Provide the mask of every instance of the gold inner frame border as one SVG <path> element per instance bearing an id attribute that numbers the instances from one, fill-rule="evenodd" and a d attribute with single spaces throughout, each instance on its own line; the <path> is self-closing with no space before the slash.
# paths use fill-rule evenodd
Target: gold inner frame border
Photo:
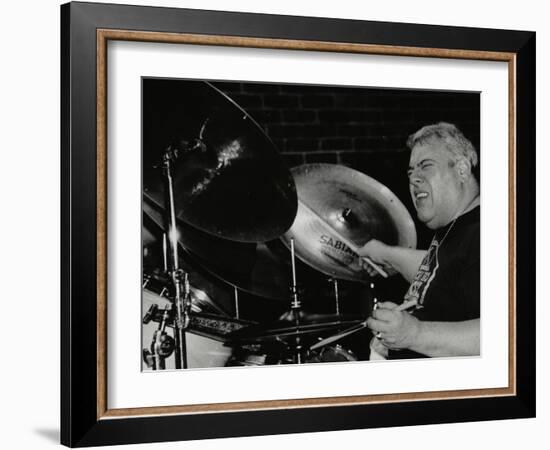
<path id="1" fill-rule="evenodd" d="M 97 319 L 97 420 L 127 417 L 229 412 L 358 405 L 418 401 L 509 396 L 516 395 L 516 164 L 516 53 L 453 49 L 379 45 L 336 42 L 312 41 L 175 33 L 168 33 L 110 29 L 98 29 L 96 53 L 97 163 L 97 219 Z M 508 114 L 509 136 L 509 214 L 508 235 L 509 257 L 509 296 L 508 387 L 499 388 L 458 390 L 351 396 L 217 403 L 193 405 L 156 406 L 136 408 L 108 409 L 107 400 L 107 243 L 107 187 L 107 44 L 109 40 L 239 47 L 368 54 L 377 55 L 482 60 L 507 62 L 509 78 L 509 110 Z"/>

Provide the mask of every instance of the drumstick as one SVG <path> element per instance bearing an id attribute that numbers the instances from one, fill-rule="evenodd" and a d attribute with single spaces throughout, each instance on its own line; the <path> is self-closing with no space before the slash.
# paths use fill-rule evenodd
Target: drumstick
<path id="1" fill-rule="evenodd" d="M 310 349 L 311 351 L 324 346 L 341 339 L 347 336 L 363 329 L 367 326 L 367 322 L 363 321 L 357 325 L 349 328 L 337 334 L 324 339 L 311 346 Z"/>
<path id="2" fill-rule="evenodd" d="M 322 217 L 316 212 L 299 199 L 298 201 L 306 210 L 310 212 L 318 218 L 325 226 L 329 228 L 332 234 L 346 245 L 353 251 L 358 254 L 359 252 L 359 247 L 354 243 L 348 239 L 343 236 L 335 229 Z M 368 257 L 360 256 L 360 258 L 366 262 L 383 277 L 387 279 L 388 275 L 380 266 L 375 263 Z"/>
<path id="3" fill-rule="evenodd" d="M 411 300 L 409 300 L 404 302 L 401 304 L 396 308 L 394 309 L 397 311 L 403 311 L 408 309 L 412 307 L 417 305 L 417 300 L 415 299 Z"/>

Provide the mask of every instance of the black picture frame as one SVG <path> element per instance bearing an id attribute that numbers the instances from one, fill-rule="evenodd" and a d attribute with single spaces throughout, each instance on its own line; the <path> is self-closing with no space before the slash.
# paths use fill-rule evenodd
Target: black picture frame
<path id="1" fill-rule="evenodd" d="M 535 55 L 536 35 L 532 32 L 255 14 L 85 3 L 77 3 L 61 5 L 61 344 L 61 443 L 72 447 L 320 431 L 535 417 L 535 85 Z M 102 227 L 98 213 L 98 106 L 97 60 L 98 50 L 98 30 L 132 30 L 159 33 L 185 33 L 197 35 L 238 37 L 292 41 L 412 48 L 430 58 L 430 49 L 439 49 L 438 56 L 447 51 L 474 51 L 512 54 L 515 71 L 515 126 L 514 130 L 516 214 L 515 219 L 515 324 L 516 352 L 512 376 L 515 380 L 515 392 L 508 395 L 399 402 L 306 407 L 165 415 L 118 417 L 103 416 L 98 408 L 101 392 L 98 388 L 98 344 L 103 338 L 98 332 L 98 253 L 98 229 Z"/>

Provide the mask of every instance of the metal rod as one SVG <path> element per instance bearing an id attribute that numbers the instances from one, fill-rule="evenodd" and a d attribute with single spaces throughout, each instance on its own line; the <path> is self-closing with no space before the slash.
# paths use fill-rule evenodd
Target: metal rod
<path id="1" fill-rule="evenodd" d="M 333 279 L 334 288 L 335 304 L 336 314 L 338 315 L 340 314 L 339 295 L 338 285 L 338 281 L 337 279 Z"/>
<path id="2" fill-rule="evenodd" d="M 235 312 L 235 316 L 238 320 L 240 318 L 239 303 L 239 297 L 238 290 L 236 286 L 234 286 L 234 298 Z"/>
<path id="3" fill-rule="evenodd" d="M 296 277 L 295 258 L 295 247 L 294 238 L 290 238 L 291 248 L 291 254 L 292 274 L 292 282 L 295 287 L 296 284 Z"/>
<path id="4" fill-rule="evenodd" d="M 298 329 L 300 324 L 301 310 L 301 303 L 298 296 L 296 271 L 295 256 L 295 245 L 294 238 L 290 238 L 291 254 L 292 278 L 291 295 L 292 293 L 291 310 L 290 316 L 294 322 L 295 327 Z M 303 350 L 304 351 L 301 341 L 300 336 L 297 334 L 295 338 L 294 349 L 294 362 L 297 364 L 302 364 L 304 360 Z"/>
<path id="5" fill-rule="evenodd" d="M 167 241 L 167 237 L 166 233 L 163 233 L 162 250 L 163 248 L 163 264 L 164 272 L 167 273 L 168 271 L 168 256 Z"/>
<path id="6" fill-rule="evenodd" d="M 168 235 L 170 247 L 170 271 L 172 280 L 175 287 L 175 295 L 174 302 L 175 310 L 174 327 L 175 349 L 175 365 L 176 369 L 187 368 L 187 356 L 185 336 L 185 329 L 189 321 L 189 289 L 187 276 L 179 267 L 178 242 L 175 205 L 172 173 L 171 162 L 173 154 L 170 148 L 165 153 L 163 161 L 164 172 L 166 179 L 166 188 L 168 200 Z"/>
<path id="7" fill-rule="evenodd" d="M 292 285 L 291 289 L 292 295 L 292 301 L 291 305 L 292 309 L 299 309 L 301 306 L 300 302 L 298 298 L 296 275 L 295 256 L 295 249 L 294 238 L 290 238 L 291 250 L 291 254 L 292 276 Z"/>

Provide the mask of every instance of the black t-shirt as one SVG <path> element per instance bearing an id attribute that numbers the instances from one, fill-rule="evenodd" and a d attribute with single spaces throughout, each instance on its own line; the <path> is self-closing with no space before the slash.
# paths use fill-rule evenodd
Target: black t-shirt
<path id="1" fill-rule="evenodd" d="M 432 242 L 406 295 L 405 300 L 417 299 L 418 305 L 412 314 L 422 321 L 441 321 L 446 322 L 472 320 L 480 317 L 480 210 L 479 206 L 460 216 L 454 221 L 436 231 Z M 389 359 L 415 358 L 424 356 L 411 351 L 389 351 Z"/>

